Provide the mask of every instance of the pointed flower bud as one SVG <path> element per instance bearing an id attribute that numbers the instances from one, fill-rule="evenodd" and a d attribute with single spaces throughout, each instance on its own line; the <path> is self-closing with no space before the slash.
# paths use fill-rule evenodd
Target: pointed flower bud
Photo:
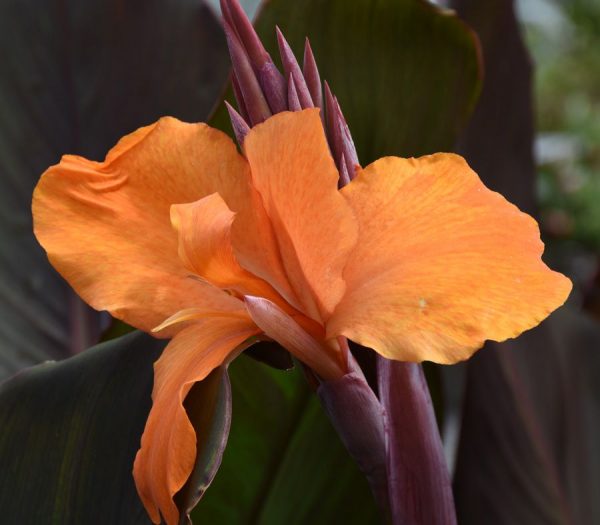
<path id="1" fill-rule="evenodd" d="M 236 72 L 232 72 L 232 86 L 235 98 L 238 106 L 239 112 L 246 122 L 250 122 L 250 120 L 246 106 L 243 97 L 239 83 L 239 82 L 235 73 Z"/>
<path id="2" fill-rule="evenodd" d="M 226 22 L 234 29 L 245 51 L 254 70 L 256 71 L 266 63 L 273 63 L 272 59 L 264 47 L 246 14 L 239 3 L 225 0 L 221 0 L 221 5 Z"/>
<path id="3" fill-rule="evenodd" d="M 298 111 L 302 109 L 295 83 L 294 78 L 292 74 L 290 74 L 288 80 L 288 104 L 289 110 L 294 111 Z"/>
<path id="4" fill-rule="evenodd" d="M 248 57 L 243 48 L 234 30 L 225 22 L 225 31 L 235 74 L 238 82 L 240 93 L 247 110 L 251 125 L 254 125 L 264 121 L 272 114 L 257 78 L 253 70 Z"/>
<path id="5" fill-rule="evenodd" d="M 356 151 L 351 135 L 350 131 L 342 112 L 338 101 L 333 95 L 327 82 L 325 82 L 326 125 L 328 138 L 335 160 L 345 158 L 346 168 L 350 180 L 353 179 L 357 167 L 359 167 L 359 163 Z M 341 167 L 338 162 L 338 169 L 342 171 Z"/>
<path id="6" fill-rule="evenodd" d="M 344 153 L 342 153 L 338 162 L 340 177 L 339 186 L 342 187 L 346 185 L 351 182 L 350 176 L 348 171 L 345 157 Z"/>
<path id="7" fill-rule="evenodd" d="M 278 44 L 283 65 L 285 71 L 286 77 L 293 75 L 302 109 L 305 109 L 314 107 L 312 98 L 300 67 L 287 41 L 278 27 L 276 28 Z"/>
<path id="8" fill-rule="evenodd" d="M 303 66 L 303 72 L 306 83 L 315 107 L 323 109 L 323 99 L 320 75 L 318 69 L 312 49 L 308 38 L 306 38 L 305 43 Z"/>
<path id="9" fill-rule="evenodd" d="M 337 100 L 325 83 L 325 104 L 320 76 L 314 55 L 308 39 L 306 38 L 302 70 L 281 30 L 276 27 L 277 39 L 285 75 L 282 75 L 261 42 L 238 0 L 220 0 L 224 21 L 224 28 L 228 41 L 233 67 L 232 83 L 239 110 L 239 115 L 251 127 L 265 120 L 268 116 L 289 110 L 293 111 L 315 107 L 319 108 L 331 151 L 340 174 L 341 186 L 347 184 L 353 177 L 359 162 L 350 131 Z M 231 122 L 237 137 L 240 130 L 240 121 L 235 116 L 236 122 Z"/>
<path id="10" fill-rule="evenodd" d="M 265 95 L 273 114 L 288 110 L 286 100 L 286 83 L 284 78 L 273 62 L 266 62 L 258 71 L 258 78 Z"/>
<path id="11" fill-rule="evenodd" d="M 250 130 L 249 126 L 242 116 L 227 102 L 225 102 L 226 107 L 230 118 L 237 141 L 242 146 L 245 137 Z"/>

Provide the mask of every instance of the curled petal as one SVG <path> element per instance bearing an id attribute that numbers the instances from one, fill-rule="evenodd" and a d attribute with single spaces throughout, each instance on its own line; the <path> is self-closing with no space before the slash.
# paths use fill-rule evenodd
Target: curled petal
<path id="1" fill-rule="evenodd" d="M 171 206 L 171 219 L 179 238 L 179 256 L 186 268 L 218 287 L 233 290 L 240 295 L 254 294 L 270 298 L 283 304 L 278 295 L 268 283 L 241 267 L 234 252 L 232 244 L 232 226 L 235 216 L 220 195 L 215 193 L 192 203 Z"/>
<path id="2" fill-rule="evenodd" d="M 170 208 L 172 204 L 193 201 L 219 190 L 241 208 L 241 202 L 249 202 L 248 167 L 229 138 L 203 124 L 186 124 L 171 118 L 164 118 L 154 125 L 142 128 L 121 140 L 108 154 L 104 162 L 95 162 L 73 156 L 65 156 L 59 164 L 48 169 L 39 182 L 33 197 L 34 230 L 54 266 L 86 301 L 98 310 L 107 310 L 117 317 L 147 332 L 178 311 L 193 306 L 221 310 L 239 309 L 241 303 L 205 282 L 193 280 L 177 256 L 177 237 L 170 224 Z"/>
<path id="3" fill-rule="evenodd" d="M 179 513 L 172 498 L 185 483 L 192 471 L 196 457 L 196 435 L 183 406 L 183 401 L 194 383 L 202 380 L 214 369 L 229 359 L 236 348 L 258 331 L 249 318 L 214 317 L 205 321 L 187 326 L 174 337 L 155 364 L 155 379 L 152 397 L 153 405 L 148 418 L 134 466 L 134 476 L 138 492 L 154 524 L 160 523 L 161 515 L 168 525 L 178 525 Z"/>
<path id="4" fill-rule="evenodd" d="M 300 301 L 302 311 L 312 318 L 319 321 L 327 318 L 343 295 L 345 288 L 342 272 L 349 252 L 356 243 L 357 229 L 351 209 L 337 189 L 339 177 L 328 148 L 318 110 L 311 109 L 298 112 L 284 112 L 253 128 L 245 139 L 245 150 L 251 169 L 254 185 L 260 193 L 266 211 L 271 221 L 287 277 Z"/>
<path id="5" fill-rule="evenodd" d="M 245 301 L 248 312 L 258 327 L 269 337 L 281 345 L 325 379 L 335 379 L 344 375 L 347 371 L 343 363 L 343 357 L 338 347 L 332 346 L 319 342 L 308 330 L 312 331 L 316 323 L 312 323 L 308 320 L 294 319 L 276 305 L 267 299 L 260 297 L 245 296 Z"/>
<path id="6" fill-rule="evenodd" d="M 182 323 L 205 320 L 208 318 L 230 318 L 247 319 L 247 315 L 246 312 L 232 312 L 214 311 L 198 308 L 188 308 L 180 311 L 168 318 L 152 330 L 153 333 L 161 332 L 174 325 Z"/>
<path id="7" fill-rule="evenodd" d="M 171 206 L 171 221 L 178 233 L 179 241 L 179 256 L 186 267 L 219 287 L 226 287 L 233 282 L 238 282 L 244 279 L 248 273 L 237 263 L 231 244 L 231 226 L 235 215 L 227 206 L 219 195 L 215 193 L 193 203 Z"/>
<path id="8" fill-rule="evenodd" d="M 488 190 L 460 156 L 448 154 L 438 154 L 417 159 L 383 158 L 367 167 L 341 192 L 356 214 L 361 236 L 344 272 L 347 283 L 347 292 L 327 326 L 328 337 L 342 334 L 390 358 L 407 361 L 429 360 L 441 363 L 451 363 L 467 358 L 488 339 L 499 341 L 514 337 L 536 325 L 565 301 L 571 289 L 571 282 L 561 274 L 551 271 L 541 260 L 543 247 L 536 222 L 496 193 Z"/>

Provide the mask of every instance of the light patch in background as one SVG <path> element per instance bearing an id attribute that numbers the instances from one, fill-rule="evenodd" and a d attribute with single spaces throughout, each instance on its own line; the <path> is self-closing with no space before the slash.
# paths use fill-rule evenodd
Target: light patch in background
<path id="1" fill-rule="evenodd" d="M 520 22 L 528 24 L 532 24 L 538 26 L 550 34 L 562 31 L 564 31 L 568 23 L 567 19 L 559 8 L 552 2 L 548 0 L 516 0 L 515 4 L 516 8 L 516 14 Z"/>
<path id="2" fill-rule="evenodd" d="M 245 11 L 248 15 L 250 19 L 253 19 L 257 12 L 260 4 L 262 0 L 240 0 L 240 2 Z M 206 3 L 212 7 L 220 16 L 220 12 L 221 13 L 219 0 L 206 0 Z"/>

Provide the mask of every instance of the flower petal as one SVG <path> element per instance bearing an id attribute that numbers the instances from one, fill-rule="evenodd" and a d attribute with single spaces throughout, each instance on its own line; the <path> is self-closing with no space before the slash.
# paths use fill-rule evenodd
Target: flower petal
<path id="1" fill-rule="evenodd" d="M 189 273 L 177 256 L 177 236 L 170 224 L 170 206 L 175 203 L 190 202 L 218 191 L 232 200 L 237 208 L 251 205 L 248 166 L 229 137 L 203 124 L 186 124 L 171 118 L 163 118 L 158 123 L 141 129 L 122 139 L 108 154 L 104 162 L 95 162 L 73 156 L 66 156 L 43 175 L 34 193 L 33 208 L 36 235 L 47 251 L 51 262 L 85 300 L 98 310 L 105 310 L 139 328 L 148 331 L 179 310 L 192 306 L 223 310 L 238 308 L 241 303 L 206 283 L 190 279 Z M 253 212 L 249 207 L 245 214 L 250 217 L 247 228 L 251 230 Z"/>
<path id="2" fill-rule="evenodd" d="M 237 259 L 242 267 L 271 284 L 286 300 L 290 304 L 298 308 L 300 304 L 295 292 L 290 284 L 284 268 L 272 224 L 264 208 L 261 197 L 252 185 L 248 165 L 246 164 L 248 171 L 242 183 L 237 187 L 239 191 L 238 195 L 220 192 L 229 207 L 236 215 L 232 225 L 232 244 Z"/>
<path id="3" fill-rule="evenodd" d="M 288 279 L 300 300 L 303 312 L 317 321 L 327 318 L 343 295 L 345 288 L 342 272 L 347 256 L 357 239 L 357 227 L 351 210 L 337 189 L 339 177 L 327 145 L 318 110 L 312 109 L 299 112 L 286 112 L 275 115 L 251 130 L 245 140 L 244 147 L 251 168 L 253 183 L 261 196 L 267 213 L 273 226 Z"/>
<path id="4" fill-rule="evenodd" d="M 179 256 L 186 268 L 220 288 L 231 289 L 241 295 L 253 294 L 268 297 L 282 304 L 286 304 L 268 283 L 241 267 L 234 252 L 232 244 L 232 225 L 235 215 L 229 208 L 221 196 L 215 193 L 192 203 L 171 206 L 171 221 L 179 236 Z"/>
<path id="5" fill-rule="evenodd" d="M 467 358 L 488 339 L 503 341 L 533 327 L 566 300 L 571 288 L 571 282 L 561 274 L 551 271 L 541 260 L 543 247 L 536 222 L 496 193 L 488 190 L 460 156 L 448 154 L 438 154 L 417 159 L 384 158 L 368 166 L 342 192 L 354 211 L 360 226 L 360 238 L 344 273 L 347 284 L 347 292 L 327 327 L 328 337 L 342 334 L 355 341 L 373 348 L 386 357 L 406 361 L 430 360 L 441 363 L 450 363 Z"/>
<path id="6" fill-rule="evenodd" d="M 264 333 L 282 346 L 324 378 L 329 380 L 341 377 L 347 372 L 347 366 L 344 362 L 344 358 L 336 341 L 324 342 L 321 334 L 320 342 L 311 332 L 322 331 L 321 327 L 309 319 L 300 317 L 293 318 L 271 301 L 262 297 L 245 296 L 245 302 L 247 310 L 255 323 Z"/>
<path id="7" fill-rule="evenodd" d="M 153 403 L 134 464 L 134 476 L 139 495 L 154 524 L 159 523 L 161 514 L 168 525 L 178 525 L 179 515 L 173 497 L 184 484 L 192 471 L 196 455 L 196 435 L 183 406 L 183 401 L 194 383 L 203 379 L 215 368 L 227 360 L 237 347 L 258 331 L 254 324 L 248 319 L 213 317 L 205 321 L 191 325 L 179 332 L 168 345 L 155 365 L 155 377 L 153 393 Z"/>
<path id="8" fill-rule="evenodd" d="M 189 308 L 180 311 L 168 318 L 152 330 L 153 333 L 161 332 L 176 324 L 205 320 L 212 317 L 222 318 L 225 314 L 229 319 L 235 317 L 243 319 L 247 319 L 247 312 L 243 311 L 232 311 L 224 312 L 222 311 L 208 310 L 200 308 Z"/>

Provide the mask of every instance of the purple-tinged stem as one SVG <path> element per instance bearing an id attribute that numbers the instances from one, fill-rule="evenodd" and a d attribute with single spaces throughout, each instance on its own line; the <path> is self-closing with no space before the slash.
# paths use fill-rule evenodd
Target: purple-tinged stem
<path id="1" fill-rule="evenodd" d="M 276 27 L 277 38 L 282 62 L 287 79 L 292 75 L 296 84 L 296 88 L 302 109 L 305 109 L 314 107 L 313 101 L 309 90 L 299 65 L 288 43 L 279 28 Z"/>
<path id="2" fill-rule="evenodd" d="M 235 136 L 239 145 L 242 146 L 245 137 L 248 133 L 250 131 L 250 127 L 240 114 L 225 100 L 225 103 L 232 125 Z"/>
<path id="3" fill-rule="evenodd" d="M 290 73 L 288 81 L 288 107 L 290 111 L 299 111 L 302 109 L 298 95 L 294 78 Z"/>
<path id="4" fill-rule="evenodd" d="M 249 60 L 234 31 L 228 23 L 224 21 L 225 32 L 235 75 L 237 79 L 242 98 L 244 101 L 250 123 L 253 126 L 262 122 L 272 115 L 271 111 L 263 93 L 257 78 L 252 68 Z"/>
<path id="5" fill-rule="evenodd" d="M 387 416 L 386 432 L 388 445 L 387 458 L 388 482 L 393 524 L 456 525 L 456 516 L 450 478 L 428 387 L 420 364 L 392 361 L 378 355 L 377 364 L 379 397 Z"/>
<path id="6" fill-rule="evenodd" d="M 390 508 L 388 485 L 386 467 L 387 461 L 386 454 L 385 411 L 361 373 L 351 372 L 338 379 L 322 382 L 316 391 L 325 410 L 346 448 L 367 478 L 371 489 L 381 511 L 386 519 Z"/>
<path id="7" fill-rule="evenodd" d="M 308 38 L 306 38 L 305 43 L 303 66 L 303 74 L 314 105 L 315 107 L 321 108 L 321 113 L 323 116 L 323 99 L 320 75 L 318 69 L 314 55 Z"/>

